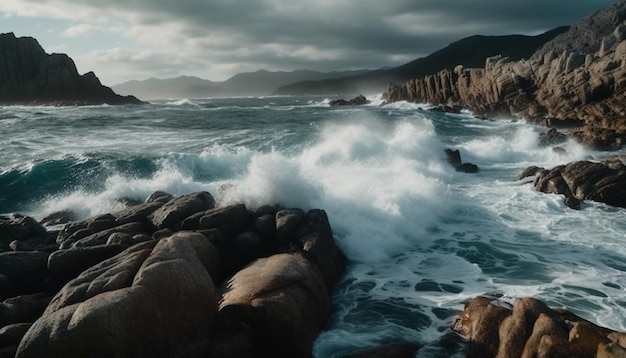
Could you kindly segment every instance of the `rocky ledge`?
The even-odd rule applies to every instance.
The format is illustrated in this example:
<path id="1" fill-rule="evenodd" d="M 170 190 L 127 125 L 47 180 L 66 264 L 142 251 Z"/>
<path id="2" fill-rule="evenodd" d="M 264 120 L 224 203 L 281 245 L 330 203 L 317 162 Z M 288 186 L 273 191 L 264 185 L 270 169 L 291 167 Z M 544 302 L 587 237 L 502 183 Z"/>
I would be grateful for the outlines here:
<path id="1" fill-rule="evenodd" d="M 326 213 L 317 209 L 307 211 L 266 206 L 251 210 L 241 204 L 217 208 L 209 192 L 198 192 L 176 198 L 164 193 L 155 193 L 145 203 L 128 207 L 122 211 L 66 224 L 61 231 L 48 231 L 32 218 L 16 215 L 0 217 L 0 251 L 11 249 L 0 253 L 0 319 L 0 357 L 148 357 L 157 356 L 180 357 L 310 357 L 313 341 L 326 324 L 331 312 L 331 292 L 345 269 L 345 257 L 335 244 Z"/>
<path id="2" fill-rule="evenodd" d="M 588 161 L 579 161 L 555 167 L 549 170 L 534 166 L 528 167 L 516 178 L 520 180 L 534 176 L 534 188 L 538 191 L 546 193 L 561 194 L 565 195 L 565 204 L 571 208 L 578 209 L 583 200 L 590 200 L 604 203 L 614 206 L 626 208 L 626 167 L 620 157 L 610 157 L 600 162 Z"/>
<path id="3" fill-rule="evenodd" d="M 489 358 L 493 357 L 504 358 L 520 357 L 585 358 L 589 357 L 616 358 L 626 357 L 626 334 L 603 328 L 583 319 L 564 309 L 551 309 L 545 303 L 533 298 L 518 298 L 511 304 L 493 296 L 481 296 L 466 302 L 464 310 L 454 323 L 453 330 L 468 339 L 469 343 L 466 358 Z"/>
<path id="4" fill-rule="evenodd" d="M 484 68 L 465 68 L 461 66 L 421 78 L 412 79 L 401 86 L 391 84 L 386 93 L 386 103 L 400 101 L 421 102 L 444 106 L 468 108 L 479 116 L 514 116 L 536 123 L 571 126 L 567 134 L 585 144 L 600 149 L 613 149 L 621 147 L 626 137 L 626 0 L 622 0 L 601 11 L 591 15 L 541 47 L 528 59 L 514 61 L 499 56 L 486 59 Z"/>
<path id="5" fill-rule="evenodd" d="M 0 34 L 0 105 L 51 105 L 64 106 L 68 105 L 131 104 L 137 104 L 144 103 L 133 96 L 121 96 L 116 94 L 109 87 L 103 86 L 92 71 L 81 76 L 77 71 L 74 61 L 65 54 L 47 54 L 35 38 L 25 37 L 16 38 L 13 33 Z"/>

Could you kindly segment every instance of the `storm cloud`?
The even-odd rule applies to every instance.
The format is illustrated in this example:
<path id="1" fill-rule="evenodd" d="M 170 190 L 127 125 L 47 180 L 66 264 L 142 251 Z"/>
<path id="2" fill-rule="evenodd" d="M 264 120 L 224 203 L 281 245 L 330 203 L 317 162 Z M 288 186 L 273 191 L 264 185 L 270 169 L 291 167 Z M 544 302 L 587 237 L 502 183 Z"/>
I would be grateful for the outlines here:
<path id="1" fill-rule="evenodd" d="M 373 0 L 177 0 L 1 0 L 0 15 L 26 22 L 52 18 L 57 27 L 33 31 L 29 36 L 57 37 L 55 47 L 63 50 L 75 59 L 80 70 L 94 70 L 106 84 L 113 84 L 130 79 L 143 79 L 151 76 L 164 77 L 188 74 L 219 80 L 239 72 L 263 69 L 282 70 L 308 69 L 326 71 L 396 66 L 426 55 L 455 41 L 471 35 L 537 34 L 559 26 L 573 24 L 592 12 L 608 6 L 615 1 L 604 0 L 584 1 L 558 0 L 391 0 L 387 1 Z M 2 27 L 3 32 L 12 30 Z"/>

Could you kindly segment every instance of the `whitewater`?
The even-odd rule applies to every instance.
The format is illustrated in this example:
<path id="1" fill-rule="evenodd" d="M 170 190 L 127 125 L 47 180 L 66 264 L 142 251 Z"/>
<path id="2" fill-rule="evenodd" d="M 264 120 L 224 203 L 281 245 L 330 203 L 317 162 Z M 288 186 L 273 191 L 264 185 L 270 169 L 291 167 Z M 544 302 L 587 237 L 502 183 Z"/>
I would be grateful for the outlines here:
<path id="1" fill-rule="evenodd" d="M 601 158 L 608 153 L 594 152 L 574 142 L 563 143 L 564 155 L 538 145 L 538 134 L 546 129 L 509 118 L 482 121 L 468 112 L 455 114 L 432 111 L 425 105 L 402 103 L 380 106 L 380 95 L 367 106 L 330 107 L 325 97 L 267 97 L 161 101 L 139 106 L 45 107 L 0 107 L 0 213 L 20 213 L 39 218 L 68 209 L 81 218 L 123 209 L 126 201 L 143 201 L 157 189 L 177 196 L 206 189 L 216 197 L 219 205 L 243 203 L 252 208 L 269 203 L 305 209 L 320 208 L 327 211 L 336 241 L 349 259 L 347 272 L 333 294 L 333 314 L 328 328 L 316 339 L 314 357 L 330 357 L 402 340 L 422 344 L 418 357 L 463 356 L 463 340 L 448 329 L 468 299 L 487 293 L 502 295 L 505 301 L 527 296 L 539 298 L 552 307 L 563 307 L 597 324 L 619 331 L 626 331 L 626 258 L 624 209 L 586 201 L 578 211 L 566 207 L 562 196 L 535 192 L 529 180 L 515 181 L 518 174 L 531 164 L 548 168 L 576 160 Z M 458 173 L 446 163 L 445 148 L 458 149 L 464 162 L 475 163 L 481 170 L 476 174 Z"/>

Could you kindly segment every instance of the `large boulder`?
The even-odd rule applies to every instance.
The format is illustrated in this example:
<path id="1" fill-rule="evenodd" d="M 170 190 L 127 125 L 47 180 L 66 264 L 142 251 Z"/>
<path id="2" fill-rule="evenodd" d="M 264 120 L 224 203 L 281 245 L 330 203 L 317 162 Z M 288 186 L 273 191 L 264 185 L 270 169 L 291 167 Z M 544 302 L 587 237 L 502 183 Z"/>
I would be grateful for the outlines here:
<path id="1" fill-rule="evenodd" d="M 91 268 L 69 283 L 52 301 L 41 318 L 36 321 L 22 340 L 16 357 L 112 357 L 150 357 L 157 356 L 180 357 L 201 357 L 206 355 L 217 308 L 217 298 L 211 277 L 207 269 L 216 254 L 215 249 L 204 236 L 195 233 L 181 232 L 155 243 L 149 242 L 137 244 L 122 253 Z"/>
<path id="2" fill-rule="evenodd" d="M 326 325 L 330 312 L 330 298 L 323 279 L 314 265 L 302 256 L 297 254 L 278 254 L 256 261 L 233 276 L 221 290 L 223 295 L 219 305 L 218 321 L 222 330 L 223 340 L 213 348 L 215 356 L 250 356 L 251 351 L 255 356 L 310 357 L 313 343 L 318 334 Z"/>
<path id="3" fill-rule="evenodd" d="M 28 322 L 33 322 L 42 315 L 48 304 L 50 303 L 51 297 L 41 293 L 36 293 L 38 294 L 25 295 L 13 297 L 0 303 L 0 327 L 3 327 L 12 324 Z"/>
<path id="4" fill-rule="evenodd" d="M 579 161 L 555 167 L 549 170 L 533 167 L 529 168 L 519 175 L 518 180 L 533 172 L 536 173 L 534 186 L 537 191 L 548 193 L 564 194 L 566 198 L 566 204 L 573 208 L 578 208 L 582 200 L 589 200 L 600 202 L 619 207 L 626 207 L 626 168 L 621 161 L 612 160 L 601 162 Z"/>

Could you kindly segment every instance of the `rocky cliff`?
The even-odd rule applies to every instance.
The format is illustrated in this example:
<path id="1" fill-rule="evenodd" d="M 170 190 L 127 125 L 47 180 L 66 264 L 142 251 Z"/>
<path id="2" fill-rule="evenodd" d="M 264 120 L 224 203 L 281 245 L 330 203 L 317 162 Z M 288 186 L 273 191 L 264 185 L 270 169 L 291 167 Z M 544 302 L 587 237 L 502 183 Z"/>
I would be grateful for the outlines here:
<path id="1" fill-rule="evenodd" d="M 620 1 L 606 9 L 592 14 L 536 51 L 530 58 L 515 61 L 499 56 L 487 58 L 484 68 L 466 68 L 458 66 L 452 70 L 444 70 L 434 75 L 413 79 L 400 86 L 391 83 L 386 94 L 388 103 L 399 101 L 424 102 L 437 105 L 460 106 L 471 110 L 481 116 L 513 116 L 525 119 L 531 122 L 552 125 L 566 124 L 576 126 L 569 130 L 569 134 L 583 143 L 601 149 L 612 149 L 621 146 L 626 138 L 626 1 Z"/>
<path id="2" fill-rule="evenodd" d="M 14 104 L 37 105 L 82 105 L 105 104 L 134 104 L 143 102 L 132 96 L 120 96 L 114 93 L 110 88 L 103 86 L 92 71 L 80 76 L 72 59 L 64 54 L 47 54 L 36 39 L 28 37 L 16 38 L 13 33 L 0 34 L 0 104 L 9 105 Z"/>

